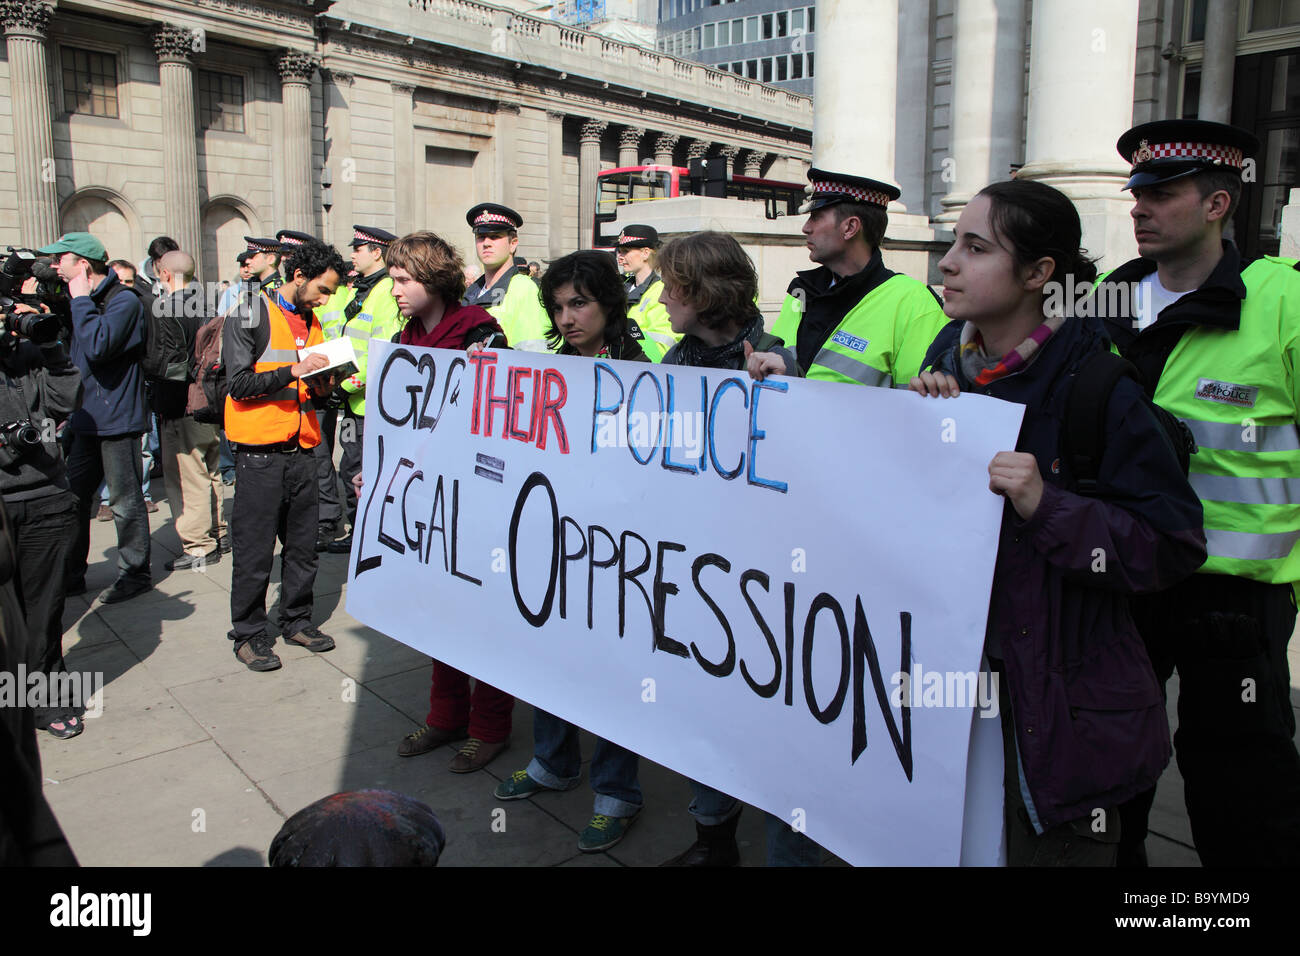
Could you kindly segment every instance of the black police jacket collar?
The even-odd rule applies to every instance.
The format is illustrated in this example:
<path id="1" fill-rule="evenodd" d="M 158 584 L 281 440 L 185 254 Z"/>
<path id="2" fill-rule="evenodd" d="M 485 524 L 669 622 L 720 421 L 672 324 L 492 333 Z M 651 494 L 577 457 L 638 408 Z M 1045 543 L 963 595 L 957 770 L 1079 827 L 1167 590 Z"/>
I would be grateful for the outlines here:
<path id="1" fill-rule="evenodd" d="M 652 271 L 645 281 L 639 284 L 635 284 L 635 277 L 629 277 L 628 284 L 627 296 L 629 308 L 637 305 L 643 297 L 648 288 L 661 278 L 657 271 Z"/>
<path id="2" fill-rule="evenodd" d="M 468 287 L 461 304 L 466 305 L 475 305 L 480 304 L 487 300 L 493 305 L 498 304 L 504 297 L 509 284 L 515 275 L 520 274 L 522 270 L 516 265 L 507 270 L 490 288 L 485 288 L 486 274 L 480 276 Z M 493 297 L 492 292 L 497 289 L 501 289 L 501 293 L 496 302 L 491 302 Z"/>
<path id="3" fill-rule="evenodd" d="M 884 266 L 880 251 L 876 248 L 866 267 L 856 274 L 846 277 L 835 276 L 827 266 L 821 266 L 816 269 L 797 272 L 787 289 L 788 294 L 795 294 L 797 289 L 802 289 L 814 296 L 825 296 L 836 299 L 845 298 L 844 308 L 835 310 L 842 317 L 867 294 L 896 274 Z"/>
<path id="4" fill-rule="evenodd" d="M 1231 331 L 1239 330 L 1241 303 L 1248 293 L 1240 275 L 1243 265 L 1239 252 L 1231 240 L 1223 240 L 1223 255 L 1203 284 L 1163 309 L 1155 324 L 1165 329 L 1174 325 L 1200 325 Z M 1107 332 L 1122 351 L 1141 334 L 1133 326 L 1133 316 L 1128 314 L 1112 316 L 1106 313 L 1108 304 L 1129 301 L 1127 297 L 1107 296 L 1103 286 L 1114 283 L 1135 283 L 1157 270 L 1157 263 L 1152 259 L 1136 258 L 1111 271 L 1096 291 L 1097 313 L 1104 321 Z"/>

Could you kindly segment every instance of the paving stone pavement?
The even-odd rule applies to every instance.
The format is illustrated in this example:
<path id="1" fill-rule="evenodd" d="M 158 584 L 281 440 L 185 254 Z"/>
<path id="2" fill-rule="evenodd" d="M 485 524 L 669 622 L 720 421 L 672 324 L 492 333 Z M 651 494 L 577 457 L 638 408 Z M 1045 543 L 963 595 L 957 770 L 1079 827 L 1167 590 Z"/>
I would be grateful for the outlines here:
<path id="1" fill-rule="evenodd" d="M 498 781 L 526 765 L 531 752 L 532 708 L 517 701 L 512 746 L 483 772 L 458 776 L 446 770 L 455 748 L 448 746 L 413 759 L 397 757 L 396 744 L 422 722 L 428 704 L 429 658 L 357 622 L 345 611 L 347 556 L 321 554 L 314 620 L 339 646 L 323 656 L 276 642 L 284 667 L 272 673 L 252 673 L 234 658 L 229 640 L 230 556 L 199 571 L 166 572 L 165 563 L 181 551 L 165 503 L 151 518 L 155 590 L 117 606 L 103 606 L 98 597 L 116 577 L 114 524 L 93 521 L 87 594 L 67 599 L 64 646 L 69 670 L 103 672 L 102 711 L 78 738 L 62 741 L 40 733 L 45 793 L 83 866 L 259 866 L 283 820 L 306 804 L 334 792 L 372 787 L 397 790 L 430 804 L 449 833 L 442 865 L 487 866 L 655 865 L 683 850 L 693 839 L 687 779 L 647 760 L 640 765 L 646 807 L 621 844 L 605 854 L 580 854 L 576 840 L 591 813 L 591 792 L 585 782 L 574 790 L 504 804 L 491 794 Z M 1196 865 L 1176 766 L 1169 766 L 1158 791 L 1147 850 L 1154 866 Z M 764 859 L 763 814 L 747 807 L 738 831 L 744 865 L 761 865 Z M 1300 650 L 1292 643 L 1291 673 L 1300 675 Z M 583 733 L 583 753 L 590 756 L 592 739 Z M 1176 720 L 1176 692 L 1170 699 L 1170 720 Z"/>

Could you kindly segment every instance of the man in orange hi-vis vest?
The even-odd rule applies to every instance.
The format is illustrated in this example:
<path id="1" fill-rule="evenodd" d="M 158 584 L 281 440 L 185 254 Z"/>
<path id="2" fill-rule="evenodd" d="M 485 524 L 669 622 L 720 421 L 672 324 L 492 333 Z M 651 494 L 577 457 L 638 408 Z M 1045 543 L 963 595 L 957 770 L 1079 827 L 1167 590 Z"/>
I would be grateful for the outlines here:
<path id="1" fill-rule="evenodd" d="M 230 525 L 232 544 L 231 632 L 236 656 L 252 671 L 279 669 L 281 661 L 273 651 L 275 637 L 267 631 L 266 597 L 278 533 L 283 543 L 279 625 L 285 640 L 319 653 L 332 649 L 335 642 L 312 624 L 313 590 L 317 567 L 318 487 L 312 449 L 322 441 L 315 410 L 316 399 L 323 403 L 337 383 L 338 374 L 323 371 L 328 361 L 320 354 L 299 357 L 302 349 L 324 342 L 321 327 L 312 310 L 323 306 L 347 271 L 335 248 L 313 240 L 296 247 L 285 261 L 284 284 L 258 295 L 248 317 L 231 316 L 224 325 L 222 351 L 229 391 L 225 406 L 225 429 L 235 454 L 237 478 Z"/>

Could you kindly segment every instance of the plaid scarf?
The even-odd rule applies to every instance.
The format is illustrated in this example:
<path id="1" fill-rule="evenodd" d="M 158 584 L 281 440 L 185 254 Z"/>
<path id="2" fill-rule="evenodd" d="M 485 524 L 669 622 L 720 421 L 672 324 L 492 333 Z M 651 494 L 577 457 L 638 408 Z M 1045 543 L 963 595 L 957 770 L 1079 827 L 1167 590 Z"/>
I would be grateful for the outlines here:
<path id="1" fill-rule="evenodd" d="M 1049 318 L 1014 349 L 1000 358 L 986 355 L 982 336 L 972 323 L 967 322 L 961 332 L 959 351 L 962 372 L 968 380 L 979 386 L 985 386 L 996 380 L 1019 371 L 1027 366 L 1045 342 L 1061 327 L 1065 320 L 1064 316 L 1054 316 Z"/>

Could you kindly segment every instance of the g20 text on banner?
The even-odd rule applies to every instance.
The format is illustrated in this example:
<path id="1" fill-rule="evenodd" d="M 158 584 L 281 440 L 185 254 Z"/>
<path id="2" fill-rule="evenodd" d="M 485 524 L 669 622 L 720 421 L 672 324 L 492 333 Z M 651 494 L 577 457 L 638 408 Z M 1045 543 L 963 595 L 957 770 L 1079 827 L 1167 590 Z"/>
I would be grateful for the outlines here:
<path id="1" fill-rule="evenodd" d="M 972 701 L 933 705 L 916 690 L 899 693 L 899 673 L 978 673 L 1002 502 L 987 490 L 987 464 L 998 450 L 1014 448 L 1022 408 L 973 395 L 940 402 L 904 392 L 779 378 L 757 383 L 740 373 L 502 351 L 473 354 L 375 343 L 365 434 L 365 484 L 351 558 L 348 611 L 366 624 L 624 747 L 778 815 L 854 864 L 955 864 L 959 856 Z"/>

